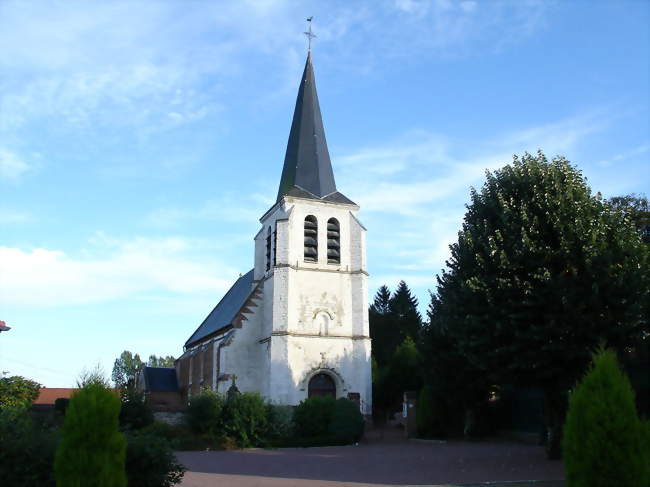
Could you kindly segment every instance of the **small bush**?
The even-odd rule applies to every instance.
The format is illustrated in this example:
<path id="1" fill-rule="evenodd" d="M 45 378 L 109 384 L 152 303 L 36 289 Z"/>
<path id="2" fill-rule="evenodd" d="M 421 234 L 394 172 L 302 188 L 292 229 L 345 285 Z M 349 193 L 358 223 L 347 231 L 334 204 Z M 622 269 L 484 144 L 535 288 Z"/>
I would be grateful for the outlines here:
<path id="1" fill-rule="evenodd" d="M 122 487 L 126 485 L 125 465 L 126 441 L 123 434 L 118 431 L 118 419 L 120 408 L 120 402 L 118 396 L 98 383 L 91 382 L 72 396 L 66 415 L 59 444 L 55 455 L 54 470 L 58 486 L 97 487 Z"/>
<path id="2" fill-rule="evenodd" d="M 293 421 L 294 408 L 291 406 L 283 405 L 267 404 L 266 408 L 267 424 L 266 438 L 270 440 L 275 440 L 289 438 L 293 433 L 294 428 Z"/>
<path id="3" fill-rule="evenodd" d="M 614 351 L 600 349 L 594 356 L 592 367 L 570 396 L 568 413 L 564 430 L 564 463 L 568 487 L 645 486 L 650 482 L 647 459 L 643 453 L 644 443 L 642 428 L 635 407 L 634 394 L 628 379 L 620 369 Z"/>
<path id="4" fill-rule="evenodd" d="M 328 397 L 314 396 L 303 401 L 295 408 L 293 418 L 296 436 L 305 438 L 314 437 L 325 436 L 329 433 L 328 429 L 334 412 L 336 402 L 334 398 Z"/>
<path id="5" fill-rule="evenodd" d="M 185 471 L 185 467 L 178 463 L 170 445 L 164 438 L 150 434 L 143 434 L 138 432 L 127 435 L 126 469 L 128 481 L 128 485 L 140 487 L 170 487 L 181 482 Z"/>
<path id="6" fill-rule="evenodd" d="M 199 394 L 191 398 L 186 413 L 186 419 L 189 427 L 194 433 L 218 435 L 222 432 L 222 424 L 221 419 L 224 402 L 221 396 L 206 388 Z"/>
<path id="7" fill-rule="evenodd" d="M 17 487 L 55 487 L 53 464 L 58 434 L 56 430 L 34 422 L 29 411 L 25 406 L 20 408 L 0 408 L 0 477 L 2 485 Z"/>
<path id="8" fill-rule="evenodd" d="M 144 393 L 131 388 L 126 388 L 121 393 L 120 426 L 124 429 L 140 429 L 153 423 L 154 418 L 153 413 L 149 405 L 145 402 Z"/>
<path id="9" fill-rule="evenodd" d="M 266 406 L 263 399 L 258 393 L 247 392 L 230 395 L 224 406 L 222 414 L 222 422 L 226 436 L 234 438 L 241 447 L 248 447 L 261 445 L 264 440 L 264 436 L 267 429 L 267 423 Z"/>
<path id="10" fill-rule="evenodd" d="M 358 442 L 363 434 L 364 425 L 364 421 L 357 404 L 345 398 L 339 398 L 335 403 L 334 410 L 331 417 L 330 423 L 328 427 L 328 433 L 335 437 L 347 438 L 349 443 Z"/>

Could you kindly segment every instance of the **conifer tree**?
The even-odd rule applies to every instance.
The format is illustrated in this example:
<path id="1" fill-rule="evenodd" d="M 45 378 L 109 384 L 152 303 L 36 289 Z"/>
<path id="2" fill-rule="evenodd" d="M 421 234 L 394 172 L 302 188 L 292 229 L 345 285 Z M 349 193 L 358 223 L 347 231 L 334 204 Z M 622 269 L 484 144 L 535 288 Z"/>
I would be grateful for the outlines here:
<path id="1" fill-rule="evenodd" d="M 54 467 L 58 487 L 125 487 L 127 482 L 125 471 L 126 441 L 123 434 L 118 431 L 118 420 L 120 409 L 120 401 L 116 393 L 107 389 L 95 381 L 85 386 L 72 396 L 67 409 L 60 442 L 57 448 Z"/>
<path id="2" fill-rule="evenodd" d="M 642 427 L 635 408 L 634 394 L 628 379 L 619 366 L 614 351 L 601 349 L 594 356 L 592 367 L 570 395 L 569 405 L 563 443 L 565 468 L 568 487 L 650 486 L 650 465 Z"/>
<path id="3" fill-rule="evenodd" d="M 410 289 L 402 279 L 390 300 L 389 305 L 390 314 L 397 325 L 399 332 L 399 343 L 401 343 L 409 336 L 415 343 L 419 342 L 422 323 L 422 318 L 417 308 L 418 304 L 418 300 L 412 295 Z"/>
<path id="4" fill-rule="evenodd" d="M 382 367 L 386 365 L 390 359 L 395 347 L 399 342 L 399 332 L 392 318 L 390 308 L 390 291 L 386 285 L 380 287 L 369 309 L 369 320 L 370 336 L 372 340 L 372 355 L 375 360 L 378 367 Z"/>

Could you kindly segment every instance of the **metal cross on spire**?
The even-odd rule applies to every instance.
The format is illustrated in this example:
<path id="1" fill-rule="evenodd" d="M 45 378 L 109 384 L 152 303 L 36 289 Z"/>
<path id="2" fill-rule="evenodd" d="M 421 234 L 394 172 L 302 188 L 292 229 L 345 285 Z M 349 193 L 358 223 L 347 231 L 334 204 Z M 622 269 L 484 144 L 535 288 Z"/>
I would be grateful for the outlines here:
<path id="1" fill-rule="evenodd" d="M 308 52 L 312 51 L 311 50 L 311 43 L 312 39 L 317 37 L 312 31 L 311 25 L 312 19 L 313 21 L 313 16 L 311 16 L 306 19 L 308 23 L 308 30 L 304 32 L 304 33 L 308 39 Z"/>

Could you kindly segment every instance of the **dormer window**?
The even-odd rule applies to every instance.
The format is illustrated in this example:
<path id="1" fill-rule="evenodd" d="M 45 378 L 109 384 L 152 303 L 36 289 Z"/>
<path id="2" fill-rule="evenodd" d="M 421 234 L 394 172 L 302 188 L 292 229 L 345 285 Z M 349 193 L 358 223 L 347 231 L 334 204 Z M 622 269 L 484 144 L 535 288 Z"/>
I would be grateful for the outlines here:
<path id="1" fill-rule="evenodd" d="M 316 216 L 310 215 L 304 219 L 304 262 L 317 262 L 318 258 L 318 228 Z"/>
<path id="2" fill-rule="evenodd" d="M 334 218 L 329 218 L 327 225 L 327 260 L 328 264 L 340 264 L 340 226 L 338 220 Z"/>
<path id="3" fill-rule="evenodd" d="M 266 240 L 266 271 L 269 271 L 271 266 L 271 258 L 272 238 L 272 234 L 271 229 L 269 226 L 268 228 Z"/>

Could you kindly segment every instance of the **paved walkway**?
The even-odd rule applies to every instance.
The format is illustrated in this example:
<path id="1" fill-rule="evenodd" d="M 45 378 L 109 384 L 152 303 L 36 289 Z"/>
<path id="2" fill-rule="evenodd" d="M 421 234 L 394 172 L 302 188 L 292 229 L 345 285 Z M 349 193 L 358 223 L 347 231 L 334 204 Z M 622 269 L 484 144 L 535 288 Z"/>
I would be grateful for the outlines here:
<path id="1" fill-rule="evenodd" d="M 226 486 L 241 487 L 358 487 L 408 485 L 474 485 L 494 482 L 492 486 L 518 487 L 522 485 L 540 487 L 563 487 L 563 469 L 560 461 L 547 461 L 542 447 L 503 441 L 468 442 L 454 441 L 444 443 L 402 439 L 391 435 L 382 439 L 375 435 L 359 446 L 269 450 L 257 449 L 238 451 L 196 452 L 178 452 L 178 458 L 188 469 L 182 487 Z M 531 484 L 514 481 L 542 481 Z"/>

